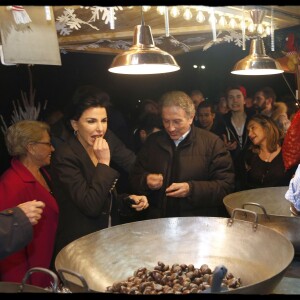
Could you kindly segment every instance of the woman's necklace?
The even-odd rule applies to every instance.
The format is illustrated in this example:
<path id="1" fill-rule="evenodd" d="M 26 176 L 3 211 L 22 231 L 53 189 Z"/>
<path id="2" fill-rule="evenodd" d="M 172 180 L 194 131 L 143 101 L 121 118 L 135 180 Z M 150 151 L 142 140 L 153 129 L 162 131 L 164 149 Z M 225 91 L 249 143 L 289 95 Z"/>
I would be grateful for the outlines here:
<path id="1" fill-rule="evenodd" d="M 260 158 L 264 161 L 266 162 L 270 162 L 270 161 L 272 154 L 273 153 L 269 153 L 269 154 L 265 159 L 265 156 L 261 150 L 260 154 Z"/>
<path id="2" fill-rule="evenodd" d="M 270 159 L 272 154 L 271 152 L 266 160 L 265 158 L 265 162 L 270 162 Z"/>

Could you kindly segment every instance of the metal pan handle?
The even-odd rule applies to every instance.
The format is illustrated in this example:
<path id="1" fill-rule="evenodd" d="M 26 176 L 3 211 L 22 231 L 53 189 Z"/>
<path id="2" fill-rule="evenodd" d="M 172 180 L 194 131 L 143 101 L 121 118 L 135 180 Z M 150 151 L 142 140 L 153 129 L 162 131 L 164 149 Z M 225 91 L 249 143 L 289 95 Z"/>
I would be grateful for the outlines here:
<path id="1" fill-rule="evenodd" d="M 252 205 L 260 208 L 263 212 L 265 217 L 269 219 L 270 219 L 269 215 L 267 213 L 266 209 L 261 204 L 253 202 L 247 202 L 243 204 L 242 207 L 244 210 L 245 206 L 250 205 Z"/>
<path id="2" fill-rule="evenodd" d="M 40 272 L 45 273 L 51 276 L 53 280 L 52 288 L 52 292 L 57 293 L 58 291 L 58 278 L 56 274 L 50 270 L 46 269 L 47 268 L 36 267 L 34 268 L 32 268 L 27 271 L 19 287 L 19 292 L 23 292 L 24 288 L 25 285 L 28 279 L 32 274 L 36 272 Z"/>
<path id="3" fill-rule="evenodd" d="M 233 223 L 235 215 L 238 212 L 242 212 L 246 214 L 248 213 L 254 215 L 254 221 L 252 226 L 254 231 L 256 231 L 258 223 L 258 217 L 257 213 L 249 210 L 237 208 L 232 211 L 232 215 L 230 219 L 229 217 L 228 224 L 228 226 L 231 226 Z"/>
<path id="4" fill-rule="evenodd" d="M 59 269 L 57 271 L 65 287 L 66 286 L 71 292 L 72 290 L 70 287 L 69 281 L 65 279 L 64 273 L 70 274 L 71 275 L 79 279 L 81 283 L 84 290 L 83 292 L 91 292 L 86 281 L 84 277 L 78 273 L 70 270 L 68 269 Z"/>

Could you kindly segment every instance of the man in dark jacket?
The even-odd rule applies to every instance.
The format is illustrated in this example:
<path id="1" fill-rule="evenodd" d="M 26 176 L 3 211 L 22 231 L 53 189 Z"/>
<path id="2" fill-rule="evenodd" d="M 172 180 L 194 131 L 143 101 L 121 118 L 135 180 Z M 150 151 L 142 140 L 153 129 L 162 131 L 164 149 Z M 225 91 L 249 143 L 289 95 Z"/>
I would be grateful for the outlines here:
<path id="1" fill-rule="evenodd" d="M 234 191 L 234 175 L 232 159 L 223 142 L 218 136 L 206 130 L 198 128 L 193 125 L 193 120 L 195 113 L 195 108 L 191 99 L 186 93 L 179 91 L 172 91 L 164 94 L 161 100 L 161 113 L 164 129 L 149 136 L 145 144 L 139 153 L 134 167 L 129 178 L 132 189 L 137 193 L 147 195 L 150 206 L 146 218 L 194 216 L 228 216 L 222 199 L 228 194 Z"/>

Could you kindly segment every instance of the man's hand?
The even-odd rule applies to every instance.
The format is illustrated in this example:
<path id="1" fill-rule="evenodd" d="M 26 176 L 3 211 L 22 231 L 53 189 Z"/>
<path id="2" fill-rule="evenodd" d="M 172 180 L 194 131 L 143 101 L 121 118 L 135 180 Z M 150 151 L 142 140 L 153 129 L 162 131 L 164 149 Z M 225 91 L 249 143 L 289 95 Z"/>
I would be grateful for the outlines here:
<path id="1" fill-rule="evenodd" d="M 130 195 L 130 197 L 133 201 L 134 199 L 135 204 L 132 204 L 132 209 L 133 207 L 136 211 L 140 211 L 145 209 L 149 207 L 149 204 L 146 196 L 132 195 Z"/>
<path id="2" fill-rule="evenodd" d="M 148 174 L 147 179 L 147 184 L 149 188 L 149 189 L 153 190 L 157 190 L 161 188 L 163 184 L 163 175 L 161 174 Z"/>
<path id="3" fill-rule="evenodd" d="M 184 182 L 180 183 L 172 183 L 166 190 L 166 196 L 172 197 L 176 197 L 181 198 L 186 197 L 189 195 L 190 191 L 189 185 L 187 182 Z"/>
<path id="4" fill-rule="evenodd" d="M 237 147 L 237 141 L 233 140 L 235 141 L 229 141 L 226 135 L 224 133 L 223 135 L 223 139 L 225 146 L 227 149 L 227 150 L 231 151 L 236 149 Z"/>
<path id="5" fill-rule="evenodd" d="M 41 218 L 42 213 L 45 206 L 45 203 L 41 201 L 33 200 L 31 201 L 25 202 L 18 205 L 18 207 L 22 209 L 22 210 L 29 219 L 32 225 L 36 225 Z"/>

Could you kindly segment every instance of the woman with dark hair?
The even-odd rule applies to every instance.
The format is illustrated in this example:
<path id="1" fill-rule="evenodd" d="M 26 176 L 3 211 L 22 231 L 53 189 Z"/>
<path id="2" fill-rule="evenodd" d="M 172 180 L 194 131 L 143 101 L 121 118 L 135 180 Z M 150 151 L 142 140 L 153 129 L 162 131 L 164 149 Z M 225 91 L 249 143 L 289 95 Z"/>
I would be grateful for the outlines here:
<path id="1" fill-rule="evenodd" d="M 106 136 L 108 121 L 106 104 L 107 104 L 106 98 L 101 95 L 88 91 L 73 99 L 73 105 L 69 106 L 68 116 L 73 132 L 68 139 L 57 148 L 51 164 L 51 172 L 54 184 L 54 192 L 60 209 L 59 224 L 56 241 L 55 255 L 65 246 L 71 242 L 83 236 L 119 223 L 120 214 L 132 213 L 142 211 L 148 207 L 148 202 L 146 196 L 132 195 L 117 195 L 115 188 L 116 183 L 119 177 L 119 172 L 114 169 L 110 166 L 111 160 L 111 151 L 109 142 L 106 140 Z M 126 211 L 128 201 L 132 201 Z"/>
<path id="2" fill-rule="evenodd" d="M 243 154 L 240 175 L 242 179 L 242 183 L 241 190 L 256 188 L 280 186 L 288 185 L 292 177 L 295 172 L 295 168 L 292 168 L 286 171 L 283 162 L 281 145 L 282 139 L 282 133 L 274 121 L 270 117 L 259 114 L 256 114 L 250 118 L 247 127 L 248 136 L 252 143 L 249 147 Z"/>

